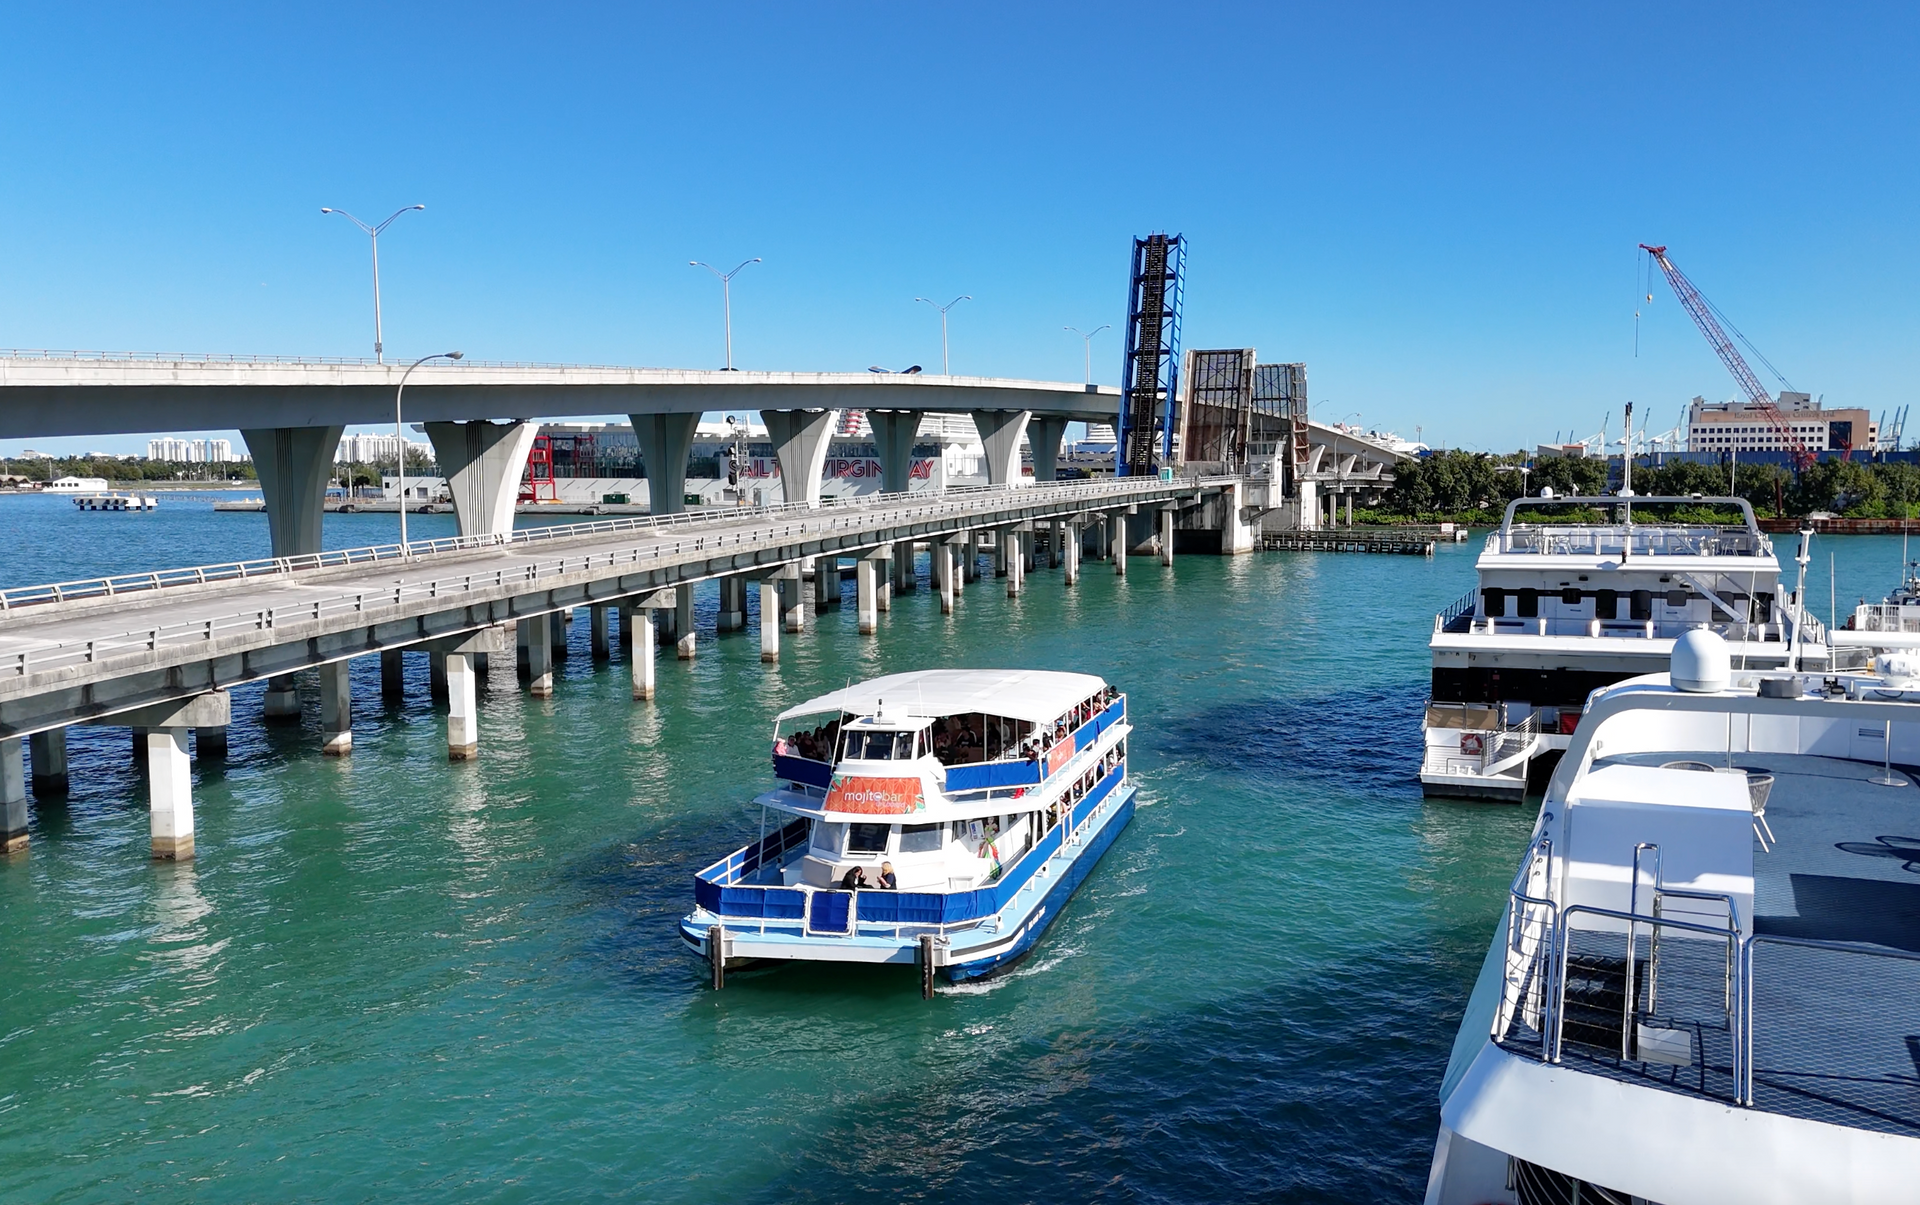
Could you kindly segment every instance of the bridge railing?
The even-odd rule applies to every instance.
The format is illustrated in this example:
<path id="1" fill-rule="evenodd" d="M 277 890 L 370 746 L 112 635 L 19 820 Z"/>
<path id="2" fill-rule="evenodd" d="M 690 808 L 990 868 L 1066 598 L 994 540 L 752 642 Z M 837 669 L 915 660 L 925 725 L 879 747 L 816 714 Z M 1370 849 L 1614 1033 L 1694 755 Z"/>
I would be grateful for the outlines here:
<path id="1" fill-rule="evenodd" d="M 404 554 L 409 565 L 447 552 L 543 543 L 637 530 L 683 530 L 680 539 L 571 556 L 504 564 L 492 569 L 396 583 L 376 589 L 344 589 L 337 594 L 213 617 L 152 626 L 81 642 L 57 643 L 11 654 L 0 666 L 0 673 L 11 678 L 96 662 L 117 654 L 152 651 L 184 643 L 207 643 L 234 630 L 268 630 L 291 623 L 322 621 L 333 616 L 403 608 L 411 602 L 448 598 L 600 568 L 612 574 L 690 553 L 775 547 L 796 538 L 861 527 L 866 514 L 887 509 L 893 522 L 953 516 L 1031 499 L 1036 504 L 1121 498 L 1223 482 L 1229 477 L 1084 483 L 1043 483 L 1038 486 L 974 488 L 916 504 L 906 495 L 883 495 L 814 507 L 801 502 L 727 512 L 726 520 L 794 514 L 796 522 L 733 531 L 709 520 L 712 531 L 698 530 L 703 516 L 681 515 L 622 519 L 410 544 Z M 318 568 L 403 560 L 401 546 L 389 545 L 293 557 L 239 562 L 0 592 L 0 604 L 15 609 L 74 599 L 140 593 L 183 585 L 273 577 Z"/>

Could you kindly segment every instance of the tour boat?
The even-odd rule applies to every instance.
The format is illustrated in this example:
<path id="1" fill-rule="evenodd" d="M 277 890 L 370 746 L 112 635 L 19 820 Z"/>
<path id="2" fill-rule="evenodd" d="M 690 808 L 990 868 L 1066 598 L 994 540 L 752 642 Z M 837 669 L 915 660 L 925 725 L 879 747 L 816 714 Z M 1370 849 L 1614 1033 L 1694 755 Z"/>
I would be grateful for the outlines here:
<path id="1" fill-rule="evenodd" d="M 1920 1186 L 1920 880 L 1920 786 L 1920 655 L 1882 653 L 1871 672 L 1740 672 L 1730 642 L 1698 630 L 1676 640 L 1670 670 L 1597 690 L 1553 775 L 1468 1006 L 1441 1087 L 1441 1121 L 1425 1199 L 1428 1205 L 1659 1201 L 1662 1205 L 1911 1202 Z"/>
<path id="2" fill-rule="evenodd" d="M 1097 676 L 1077 673 L 1009 670 L 931 670 L 890 675 L 850 686 L 787 709 L 776 720 L 771 757 L 778 786 L 759 797 L 762 835 L 694 876 L 695 909 L 680 922 L 683 941 L 712 967 L 717 987 L 728 968 L 766 959 L 920 965 L 924 993 L 937 975 L 957 982 L 999 971 L 1032 948 L 1131 817 L 1135 792 L 1126 775 L 1126 698 Z"/>
<path id="3" fill-rule="evenodd" d="M 75 495 L 72 500 L 78 509 L 85 511 L 107 511 L 111 512 L 148 511 L 157 509 L 158 499 L 152 495 L 110 492 L 102 494 Z"/>
<path id="4" fill-rule="evenodd" d="M 1772 543 L 1760 529 L 1748 501 L 1731 498 L 1623 496 L 1522 498 L 1508 504 L 1500 528 L 1489 535 L 1476 564 L 1478 585 L 1433 620 L 1431 696 L 1424 716 L 1423 794 L 1517 802 L 1542 782 L 1565 748 L 1589 692 L 1613 682 L 1664 669 L 1676 636 L 1707 627 L 1731 641 L 1736 662 L 1746 668 L 1824 665 L 1828 656 L 1821 627 L 1798 603 L 1803 590 L 1784 597 Z M 1724 525 L 1648 520 L 1645 515 L 1677 506 L 1739 511 L 1741 522 Z M 1594 523 L 1520 522 L 1515 513 L 1565 507 L 1596 508 L 1613 512 L 1609 521 Z"/>

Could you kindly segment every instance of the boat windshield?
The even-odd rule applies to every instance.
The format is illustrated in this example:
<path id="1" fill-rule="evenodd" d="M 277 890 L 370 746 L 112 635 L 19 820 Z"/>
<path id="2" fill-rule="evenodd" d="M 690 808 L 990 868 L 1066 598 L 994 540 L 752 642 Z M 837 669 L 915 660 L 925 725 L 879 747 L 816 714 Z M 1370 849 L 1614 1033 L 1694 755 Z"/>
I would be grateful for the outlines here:
<path id="1" fill-rule="evenodd" d="M 846 732 L 843 756 L 845 760 L 912 760 L 916 755 L 916 732 L 870 731 L 853 730 Z"/>

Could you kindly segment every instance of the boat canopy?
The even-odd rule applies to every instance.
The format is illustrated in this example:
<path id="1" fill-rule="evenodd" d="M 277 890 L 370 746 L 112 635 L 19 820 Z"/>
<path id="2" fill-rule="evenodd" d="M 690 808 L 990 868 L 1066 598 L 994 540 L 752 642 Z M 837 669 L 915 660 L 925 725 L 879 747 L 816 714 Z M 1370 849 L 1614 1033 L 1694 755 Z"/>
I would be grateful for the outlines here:
<path id="1" fill-rule="evenodd" d="M 1097 675 L 1055 671 L 1005 670 L 924 670 L 878 677 L 813 699 L 781 712 L 776 721 L 824 713 L 870 715 L 877 712 L 883 699 L 889 713 L 918 717 L 939 717 L 981 713 L 1039 724 L 1052 722 L 1073 706 L 1087 700 L 1107 684 Z"/>

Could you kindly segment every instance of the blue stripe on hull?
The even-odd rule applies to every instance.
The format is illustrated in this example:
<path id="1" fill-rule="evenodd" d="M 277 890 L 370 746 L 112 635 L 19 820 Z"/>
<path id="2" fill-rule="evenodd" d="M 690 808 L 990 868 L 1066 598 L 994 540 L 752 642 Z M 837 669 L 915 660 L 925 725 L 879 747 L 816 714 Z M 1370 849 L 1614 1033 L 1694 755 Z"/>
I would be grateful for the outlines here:
<path id="1" fill-rule="evenodd" d="M 951 964 L 943 971 L 951 983 L 984 977 L 1005 969 L 1033 948 L 1064 907 L 1066 903 L 1130 821 L 1135 807 L 1135 790 L 1129 783 L 1125 801 L 1118 807 L 1039 904 L 1037 922 L 1029 925 L 1018 941 L 1003 951 L 977 960 Z"/>

